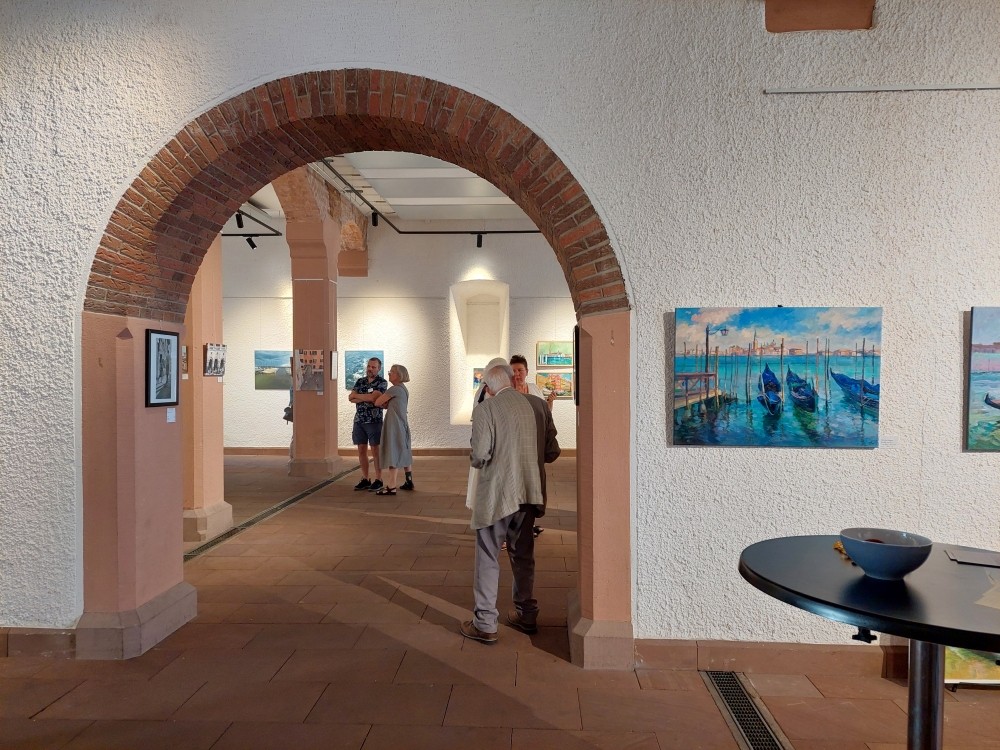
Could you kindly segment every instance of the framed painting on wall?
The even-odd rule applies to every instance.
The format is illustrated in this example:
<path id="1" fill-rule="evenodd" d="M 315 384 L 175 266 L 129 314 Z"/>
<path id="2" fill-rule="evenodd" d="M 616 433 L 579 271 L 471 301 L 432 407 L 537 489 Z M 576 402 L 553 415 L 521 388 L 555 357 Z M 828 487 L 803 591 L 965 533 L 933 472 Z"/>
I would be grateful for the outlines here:
<path id="1" fill-rule="evenodd" d="M 572 399 L 574 395 L 573 383 L 574 377 L 572 372 L 556 372 L 536 371 L 535 378 L 536 384 L 542 391 L 546 399 L 550 393 L 555 392 L 557 399 Z"/>
<path id="2" fill-rule="evenodd" d="M 474 392 L 478 390 L 482 384 L 485 368 L 474 368 L 473 371 L 472 384 L 472 388 Z"/>
<path id="3" fill-rule="evenodd" d="M 573 341 L 538 341 L 536 345 L 536 368 L 569 367 L 574 366 L 574 346 Z"/>
<path id="4" fill-rule="evenodd" d="M 966 443 L 967 450 L 989 452 L 1000 451 L 1000 389 L 1000 307 L 973 307 L 971 315 L 971 340 L 967 381 L 968 413 Z"/>
<path id="5" fill-rule="evenodd" d="M 292 351 L 276 350 L 254 350 L 254 380 L 255 390 L 289 390 L 292 386 Z"/>
<path id="6" fill-rule="evenodd" d="M 357 380 L 366 376 L 367 363 L 372 358 L 376 358 L 383 364 L 378 374 L 384 376 L 384 354 L 382 350 L 345 350 L 344 386 L 345 390 L 352 390 Z"/>
<path id="7" fill-rule="evenodd" d="M 176 406 L 178 402 L 179 346 L 179 334 L 174 332 L 146 329 L 145 407 L 164 406 Z"/>
<path id="8" fill-rule="evenodd" d="M 300 349 L 295 351 L 294 359 L 295 369 L 295 389 L 301 391 L 323 391 L 325 382 L 324 377 L 324 350 L 316 350 Z"/>
<path id="9" fill-rule="evenodd" d="M 881 366 L 882 309 L 875 307 L 760 307 L 752 308 L 677 308 L 672 402 L 673 441 L 674 445 L 803 447 L 826 448 L 874 448 L 878 446 Z"/>
<path id="10" fill-rule="evenodd" d="M 224 376 L 226 367 L 226 345 L 218 344 L 204 344 L 204 376 Z"/>
<path id="11" fill-rule="evenodd" d="M 957 683 L 995 685 L 1000 684 L 1000 654 L 952 647 L 945 647 L 945 683 Z"/>

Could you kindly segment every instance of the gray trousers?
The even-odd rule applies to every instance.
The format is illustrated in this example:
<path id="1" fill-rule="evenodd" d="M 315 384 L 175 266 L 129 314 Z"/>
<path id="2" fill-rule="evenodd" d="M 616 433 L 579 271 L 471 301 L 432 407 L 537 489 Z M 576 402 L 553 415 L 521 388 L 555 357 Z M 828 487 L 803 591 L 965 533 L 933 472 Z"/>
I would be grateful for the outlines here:
<path id="1" fill-rule="evenodd" d="M 534 567 L 535 569 L 533 527 L 536 515 L 534 506 L 525 506 L 526 509 L 500 519 L 492 525 L 477 530 L 474 575 L 473 581 L 475 605 L 473 624 L 480 632 L 497 633 L 499 615 L 496 604 L 499 581 L 499 558 L 502 543 L 506 540 L 513 574 L 513 600 L 516 610 L 526 624 L 535 625 L 538 614 L 537 602 L 533 597 Z"/>

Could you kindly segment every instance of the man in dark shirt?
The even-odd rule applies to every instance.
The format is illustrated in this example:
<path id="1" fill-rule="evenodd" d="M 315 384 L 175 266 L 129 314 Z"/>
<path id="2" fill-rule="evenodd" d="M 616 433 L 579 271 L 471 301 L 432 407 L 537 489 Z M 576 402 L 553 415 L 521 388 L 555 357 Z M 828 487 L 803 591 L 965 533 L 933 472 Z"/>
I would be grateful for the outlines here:
<path id="1" fill-rule="evenodd" d="M 382 487 L 378 447 L 380 442 L 383 419 L 382 409 L 374 404 L 375 400 L 387 390 L 389 384 L 379 374 L 383 363 L 376 357 L 367 361 L 366 376 L 357 380 L 349 396 L 349 401 L 357 406 L 353 426 L 353 442 L 358 448 L 359 461 L 363 479 L 353 488 L 358 491 L 366 490 L 376 491 Z M 370 444 L 372 449 L 376 478 L 373 483 L 369 478 L 368 448 Z"/>

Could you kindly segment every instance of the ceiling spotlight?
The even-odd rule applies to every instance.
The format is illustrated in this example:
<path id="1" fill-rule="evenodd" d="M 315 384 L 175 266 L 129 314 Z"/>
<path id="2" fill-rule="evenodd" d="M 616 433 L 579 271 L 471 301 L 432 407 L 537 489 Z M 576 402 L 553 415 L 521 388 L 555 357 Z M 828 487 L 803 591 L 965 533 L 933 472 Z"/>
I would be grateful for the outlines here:
<path id="1" fill-rule="evenodd" d="M 247 243 L 251 249 L 256 249 L 257 245 L 256 244 L 253 240 L 253 237 L 247 237 L 246 240 Z"/>
<path id="2" fill-rule="evenodd" d="M 242 213 L 238 210 L 235 217 L 236 221 L 237 227 L 241 229 L 244 228 L 244 225 Z"/>
<path id="3" fill-rule="evenodd" d="M 481 234 L 477 234 L 477 248 L 482 248 L 483 244 L 483 235 Z"/>
<path id="4" fill-rule="evenodd" d="M 373 227 L 377 227 L 378 225 L 379 214 L 377 212 L 373 212 L 371 216 L 371 224 Z"/>

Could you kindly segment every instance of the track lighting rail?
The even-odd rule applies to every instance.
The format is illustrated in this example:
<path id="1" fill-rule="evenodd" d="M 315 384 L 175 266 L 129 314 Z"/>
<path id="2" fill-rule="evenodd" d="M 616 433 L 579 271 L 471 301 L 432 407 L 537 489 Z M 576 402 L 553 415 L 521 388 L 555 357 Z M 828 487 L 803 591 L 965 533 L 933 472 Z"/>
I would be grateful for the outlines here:
<path id="1" fill-rule="evenodd" d="M 253 238 L 262 237 L 267 237 L 282 236 L 281 232 L 256 218 L 252 215 L 241 210 L 237 210 L 235 217 L 238 229 L 244 229 L 244 217 L 267 229 L 269 233 L 253 232 L 222 233 L 222 236 L 226 236 L 245 237 L 250 248 L 255 249 L 256 245 Z"/>
<path id="2" fill-rule="evenodd" d="M 323 163 L 330 171 L 343 185 L 346 190 L 361 200 L 371 211 L 371 222 L 373 227 L 377 227 L 380 220 L 384 220 L 397 234 L 404 235 L 468 235 L 477 237 L 477 247 L 482 247 L 482 239 L 484 235 L 495 234 L 537 234 L 541 231 L 536 229 L 512 230 L 401 230 L 385 216 L 356 189 L 346 178 L 341 175 L 327 159 L 322 159 Z"/>

